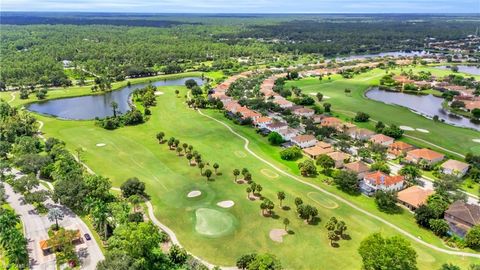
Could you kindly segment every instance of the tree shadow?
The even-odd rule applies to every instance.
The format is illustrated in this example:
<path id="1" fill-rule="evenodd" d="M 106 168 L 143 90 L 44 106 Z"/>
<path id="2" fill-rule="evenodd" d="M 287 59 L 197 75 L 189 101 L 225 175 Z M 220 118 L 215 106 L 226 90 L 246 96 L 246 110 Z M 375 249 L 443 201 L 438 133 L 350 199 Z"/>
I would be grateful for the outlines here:
<path id="1" fill-rule="evenodd" d="M 274 212 L 272 212 L 271 217 L 274 219 L 278 220 L 280 217 L 279 215 Z"/>
<path id="2" fill-rule="evenodd" d="M 310 225 L 311 225 L 315 226 L 319 224 L 321 222 L 321 218 L 319 217 L 315 217 L 307 223 Z"/>
<path id="3" fill-rule="evenodd" d="M 287 211 L 291 210 L 291 207 L 287 206 L 282 206 L 282 210 Z"/>
<path id="4" fill-rule="evenodd" d="M 288 230 L 287 232 L 289 235 L 293 235 L 296 233 L 292 230 Z"/>
<path id="5" fill-rule="evenodd" d="M 339 248 L 340 247 L 339 243 L 335 242 L 331 244 L 331 247 L 335 248 Z"/>
<path id="6" fill-rule="evenodd" d="M 341 237 L 341 239 L 346 240 L 351 240 L 352 239 L 350 235 L 348 234 L 342 234 Z"/>

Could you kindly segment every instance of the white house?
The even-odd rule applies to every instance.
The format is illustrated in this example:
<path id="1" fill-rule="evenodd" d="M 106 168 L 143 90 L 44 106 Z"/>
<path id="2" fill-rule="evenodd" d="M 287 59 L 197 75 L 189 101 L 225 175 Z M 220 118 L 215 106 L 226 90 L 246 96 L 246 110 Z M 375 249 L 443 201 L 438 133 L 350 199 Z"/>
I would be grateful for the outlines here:
<path id="1" fill-rule="evenodd" d="M 281 130 L 287 129 L 288 127 L 289 126 L 285 123 L 281 122 L 272 122 L 274 123 L 267 124 L 265 128 L 272 132 L 277 132 L 277 133 Z"/>
<path id="2" fill-rule="evenodd" d="M 375 194 L 375 192 L 379 190 L 388 191 L 398 191 L 402 189 L 404 184 L 404 180 L 403 176 L 398 175 L 394 176 L 390 176 L 380 171 L 370 173 L 366 174 L 363 179 L 360 186 L 362 192 L 370 196 L 371 195 Z"/>
<path id="3" fill-rule="evenodd" d="M 449 159 L 440 166 L 441 170 L 444 174 L 454 175 L 459 177 L 463 177 L 467 172 L 469 169 L 469 164 L 455 160 Z"/>
<path id="4" fill-rule="evenodd" d="M 297 145 L 301 148 L 304 148 L 311 147 L 317 144 L 318 141 L 317 140 L 314 135 L 299 135 L 292 138 L 291 141 Z"/>
<path id="5" fill-rule="evenodd" d="M 282 137 L 285 141 L 290 141 L 291 139 L 299 134 L 299 131 L 295 129 L 290 128 L 286 128 L 286 129 L 279 130 L 278 132 Z"/>

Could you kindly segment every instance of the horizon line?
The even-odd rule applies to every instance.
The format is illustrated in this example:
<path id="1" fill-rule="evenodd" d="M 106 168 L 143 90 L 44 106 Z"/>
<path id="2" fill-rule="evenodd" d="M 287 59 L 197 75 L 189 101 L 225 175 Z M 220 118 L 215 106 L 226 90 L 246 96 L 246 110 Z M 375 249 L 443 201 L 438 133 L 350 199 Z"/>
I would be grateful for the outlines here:
<path id="1" fill-rule="evenodd" d="M 237 15 L 241 14 L 262 15 L 356 15 L 384 15 L 388 14 L 417 15 L 457 15 L 479 15 L 479 12 L 144 12 L 128 11 L 130 12 L 122 11 L 96 11 L 74 10 L 64 10 L 60 11 L 48 10 L 39 11 L 31 10 L 0 10 L 0 13 L 12 12 L 13 13 L 97 13 L 106 13 L 129 14 L 173 14 L 212 15 Z"/>

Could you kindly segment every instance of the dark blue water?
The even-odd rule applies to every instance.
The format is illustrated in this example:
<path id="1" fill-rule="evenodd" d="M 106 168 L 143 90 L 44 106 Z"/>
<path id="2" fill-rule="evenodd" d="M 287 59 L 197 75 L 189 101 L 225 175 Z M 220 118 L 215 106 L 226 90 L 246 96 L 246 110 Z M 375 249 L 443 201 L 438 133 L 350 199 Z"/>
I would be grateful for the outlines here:
<path id="1" fill-rule="evenodd" d="M 464 73 L 472 75 L 480 75 L 480 69 L 478 66 L 466 65 L 457 65 L 458 69 L 458 71 Z M 436 68 L 446 70 L 451 70 L 451 66 L 439 66 Z"/>
<path id="2" fill-rule="evenodd" d="M 102 118 L 113 115 L 111 104 L 114 100 L 118 105 L 118 111 L 122 114 L 130 110 L 129 99 L 131 93 L 136 89 L 142 88 L 148 85 L 148 83 L 138 84 L 126 87 L 113 91 L 98 95 L 94 95 L 57 99 L 33 103 L 27 106 L 28 110 L 41 114 L 53 116 L 64 119 L 81 120 L 89 120 L 94 119 L 97 117 Z M 195 77 L 180 78 L 182 79 L 156 81 L 152 83 L 155 86 L 183 86 L 187 80 L 194 79 L 199 85 L 203 85 L 201 78 Z"/>

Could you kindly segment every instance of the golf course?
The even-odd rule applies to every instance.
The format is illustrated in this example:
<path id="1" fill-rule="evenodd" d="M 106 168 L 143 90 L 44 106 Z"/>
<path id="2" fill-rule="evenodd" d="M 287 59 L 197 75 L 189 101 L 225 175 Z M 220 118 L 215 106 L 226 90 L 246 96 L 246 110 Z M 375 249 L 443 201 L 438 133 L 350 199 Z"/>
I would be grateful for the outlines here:
<path id="1" fill-rule="evenodd" d="M 348 195 L 323 182 L 326 176 L 320 175 L 315 178 L 301 178 L 296 162 L 281 161 L 279 154 L 280 148 L 272 146 L 251 127 L 236 125 L 226 119 L 220 110 L 194 110 L 186 106 L 187 87 L 182 86 L 167 86 L 157 88 L 164 94 L 156 96 L 157 105 L 151 108 L 152 114 L 149 120 L 141 125 L 124 127 L 111 131 L 96 126 L 93 121 L 79 121 L 63 120 L 36 114 L 37 119 L 43 123 L 42 131 L 46 137 L 54 137 L 65 141 L 69 150 L 82 149 L 80 159 L 95 172 L 110 178 L 116 188 L 129 177 L 137 177 L 146 184 L 157 218 L 174 231 L 183 246 L 191 253 L 215 265 L 233 266 L 237 258 L 246 253 L 263 252 L 271 253 L 280 258 L 287 269 L 360 269 L 363 261 L 357 251 L 361 240 L 373 232 L 381 232 L 388 236 L 401 235 L 410 241 L 418 255 L 418 268 L 423 269 L 436 269 L 445 263 L 453 263 L 465 268 L 480 259 L 447 253 L 458 251 L 448 247 L 430 231 L 418 227 L 412 214 L 406 211 L 393 216 L 378 211 L 373 200 L 364 196 L 354 196 Z M 333 75 L 331 81 L 308 78 L 288 83 L 300 87 L 304 93 L 320 92 L 329 98 L 334 113 L 348 118 L 358 111 L 369 113 L 373 119 L 389 124 L 405 125 L 427 129 L 429 133 L 409 131 L 405 140 L 422 146 L 421 140 L 425 140 L 444 148 L 464 154 L 470 151 L 480 154 L 480 144 L 471 140 L 480 138 L 479 132 L 434 122 L 401 107 L 388 105 L 364 98 L 364 93 L 370 85 L 377 83 L 385 71 L 374 70 L 347 80 Z M 160 144 L 154 136 L 161 130 L 167 139 L 173 137 L 194 147 L 201 155 L 206 165 L 204 169 L 213 169 L 214 162 L 219 164 L 218 174 L 213 174 L 210 180 L 203 176 L 197 166 L 192 166 L 184 156 L 179 156 L 165 144 Z M 247 185 L 234 182 L 233 170 L 246 168 L 251 172 L 253 181 L 262 185 L 261 195 L 275 202 L 274 214 L 270 217 L 261 216 L 260 200 L 249 200 L 246 190 Z M 324 224 L 332 215 L 346 223 L 348 238 L 340 240 L 337 247 L 331 247 Z M 304 202 L 319 208 L 319 221 L 309 225 L 296 216 L 294 198 L 299 196 Z M 48 98 L 57 98 L 90 94 L 87 86 L 73 90 L 50 90 Z M 279 242 L 271 239 L 271 230 L 284 229 L 283 218 L 289 218 L 288 234 Z M 286 196 L 281 209 L 276 195 L 278 191 L 284 191 Z M 13 98 L 11 105 L 20 105 L 26 101 Z M 11 99 L 10 94 L 1 93 L 1 97 L 7 101 Z M 186 73 L 178 76 L 199 76 L 199 73 Z M 348 97 L 344 92 L 345 87 L 353 90 Z M 470 249 L 460 251 L 476 253 Z M 131 83 L 140 83 L 146 80 L 138 80 Z M 445 71 L 431 70 L 440 74 Z"/>

